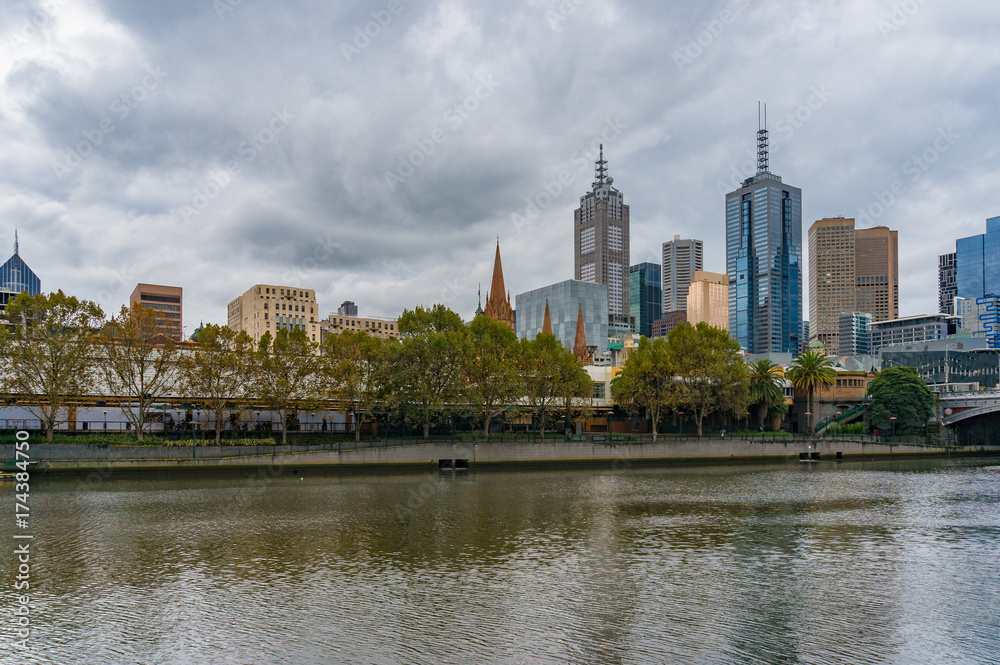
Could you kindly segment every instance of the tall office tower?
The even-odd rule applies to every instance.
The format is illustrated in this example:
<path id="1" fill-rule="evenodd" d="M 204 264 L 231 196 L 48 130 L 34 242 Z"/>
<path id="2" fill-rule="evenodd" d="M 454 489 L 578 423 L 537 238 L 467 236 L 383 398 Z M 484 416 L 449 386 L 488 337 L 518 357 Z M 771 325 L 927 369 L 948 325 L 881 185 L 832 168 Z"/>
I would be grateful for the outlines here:
<path id="1" fill-rule="evenodd" d="M 871 314 L 874 321 L 890 320 L 898 317 L 898 251 L 897 232 L 882 226 L 866 229 L 855 229 L 855 219 L 838 217 L 818 220 L 809 229 L 808 238 L 810 257 L 809 280 L 810 305 L 809 310 L 811 331 L 808 342 L 820 341 L 827 352 L 845 354 L 844 350 L 838 348 L 840 333 L 839 315 L 843 312 L 862 312 Z"/>
<path id="2" fill-rule="evenodd" d="M 31 296 L 38 295 L 41 291 L 40 279 L 27 265 L 20 256 L 17 231 L 15 228 L 14 253 L 0 268 L 0 312 L 6 307 L 7 303 L 21 293 L 26 291 Z"/>
<path id="3" fill-rule="evenodd" d="M 729 277 L 729 332 L 750 353 L 798 353 L 803 349 L 801 189 L 783 184 L 780 177 L 771 173 L 768 164 L 768 132 L 765 127 L 757 131 L 758 155 L 758 169 L 756 174 L 743 182 L 741 187 L 726 195 L 727 272 Z"/>
<path id="4" fill-rule="evenodd" d="M 703 270 L 703 244 L 701 240 L 691 239 L 682 240 L 679 235 L 675 235 L 673 240 L 662 244 L 662 287 L 663 297 L 662 312 L 685 310 L 688 291 L 692 280 L 693 272 Z"/>
<path id="5" fill-rule="evenodd" d="M 956 243 L 956 289 L 958 298 L 976 299 L 988 296 L 1000 296 L 1000 217 L 986 219 L 987 231 L 983 234 L 958 239 Z"/>
<path id="6" fill-rule="evenodd" d="M 600 145 L 600 155 L 595 167 L 595 180 L 592 184 L 592 190 L 580 198 L 580 207 L 574 211 L 574 261 L 575 279 L 605 285 L 607 289 L 609 326 L 620 329 L 629 327 L 630 296 L 629 287 L 630 247 L 629 205 L 624 204 L 622 193 L 613 187 L 613 179 L 607 175 L 607 163 L 603 156 L 603 144 Z"/>
<path id="7" fill-rule="evenodd" d="M 853 311 L 872 313 L 874 322 L 896 319 L 899 315 L 898 274 L 898 232 L 882 225 L 868 229 L 856 229 L 855 234 L 855 271 L 857 299 Z"/>
<path id="8" fill-rule="evenodd" d="M 163 335 L 175 341 L 182 341 L 182 304 L 183 292 L 182 287 L 138 283 L 130 297 L 130 306 L 141 305 L 156 311 L 160 321 L 158 328 Z"/>
<path id="9" fill-rule="evenodd" d="M 342 316 L 358 317 L 358 309 L 354 301 L 344 301 L 338 308 L 337 315 Z"/>
<path id="10" fill-rule="evenodd" d="M 644 262 L 630 267 L 630 315 L 634 320 L 635 332 L 651 338 L 652 322 L 660 318 L 661 312 L 661 266 L 650 262 Z"/>
<path id="11" fill-rule="evenodd" d="M 728 279 L 727 275 L 701 271 L 695 271 L 686 301 L 687 321 L 693 325 L 699 322 L 704 322 L 715 327 L 728 331 L 729 319 Z"/>
<path id="12" fill-rule="evenodd" d="M 956 252 L 939 255 L 938 273 L 939 279 L 939 313 L 956 314 L 954 299 L 957 295 L 956 270 Z"/>
<path id="13" fill-rule="evenodd" d="M 828 353 L 837 354 L 840 334 L 839 313 L 855 311 L 856 293 L 855 270 L 855 220 L 838 217 L 818 220 L 808 229 L 809 265 L 809 310 L 810 332 L 809 343 L 819 341 Z"/>

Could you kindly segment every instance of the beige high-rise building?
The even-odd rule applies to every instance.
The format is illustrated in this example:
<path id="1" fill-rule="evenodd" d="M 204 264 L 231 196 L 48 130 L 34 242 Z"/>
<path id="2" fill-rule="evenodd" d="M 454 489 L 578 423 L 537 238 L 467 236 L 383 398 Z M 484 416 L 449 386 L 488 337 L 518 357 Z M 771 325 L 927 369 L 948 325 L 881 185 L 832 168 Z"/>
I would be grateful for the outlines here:
<path id="1" fill-rule="evenodd" d="M 818 220 L 808 230 L 809 266 L 809 301 L 810 343 L 820 341 L 828 354 L 839 354 L 839 315 L 844 312 L 860 312 L 872 314 L 874 321 L 894 319 L 898 314 L 898 283 L 897 232 L 884 227 L 868 229 L 855 229 L 855 219 L 838 217 Z"/>
<path id="2" fill-rule="evenodd" d="M 691 274 L 691 281 L 686 298 L 687 321 L 693 325 L 699 322 L 704 322 L 712 326 L 728 331 L 729 323 L 729 275 L 697 270 Z"/>
<path id="3" fill-rule="evenodd" d="M 165 336 L 175 341 L 182 341 L 182 287 L 138 283 L 130 297 L 130 307 L 139 304 L 154 309 L 161 318 L 163 324 L 159 329 Z"/>
<path id="4" fill-rule="evenodd" d="M 857 304 L 854 311 L 871 313 L 875 322 L 890 320 L 899 318 L 898 271 L 898 232 L 882 225 L 868 229 L 859 229 L 855 231 L 855 271 L 857 290 Z"/>
<path id="5" fill-rule="evenodd" d="M 318 309 L 314 290 L 286 286 L 257 284 L 228 304 L 228 326 L 235 331 L 244 331 L 257 343 L 266 331 L 273 335 L 280 329 L 300 329 L 306 332 L 308 339 L 319 344 L 321 340 L 321 332 L 318 317 Z"/>

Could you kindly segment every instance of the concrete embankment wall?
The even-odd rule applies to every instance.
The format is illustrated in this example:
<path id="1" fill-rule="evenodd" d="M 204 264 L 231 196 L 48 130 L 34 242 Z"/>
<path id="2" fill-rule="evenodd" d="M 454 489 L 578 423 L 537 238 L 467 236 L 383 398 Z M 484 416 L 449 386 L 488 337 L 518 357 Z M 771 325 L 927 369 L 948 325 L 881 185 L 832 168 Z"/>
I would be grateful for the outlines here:
<path id="1" fill-rule="evenodd" d="M 414 466 L 438 465 L 440 460 L 467 460 L 470 466 L 518 464 L 583 464 L 609 462 L 620 468 L 635 462 L 708 462 L 798 459 L 801 453 L 819 454 L 821 460 L 836 459 L 838 452 L 847 457 L 886 457 L 890 455 L 930 455 L 961 450 L 912 445 L 889 445 L 843 439 L 792 439 L 766 442 L 735 439 L 671 439 L 655 443 L 539 442 L 443 443 L 379 446 L 350 450 L 325 449 L 315 446 L 204 446 L 192 447 L 136 446 L 125 447 L 72 444 L 31 443 L 30 456 L 39 471 L 83 471 L 97 469 L 199 469 L 279 466 L 283 467 Z M 14 445 L 0 445 L 0 456 L 6 462 L 14 460 Z"/>

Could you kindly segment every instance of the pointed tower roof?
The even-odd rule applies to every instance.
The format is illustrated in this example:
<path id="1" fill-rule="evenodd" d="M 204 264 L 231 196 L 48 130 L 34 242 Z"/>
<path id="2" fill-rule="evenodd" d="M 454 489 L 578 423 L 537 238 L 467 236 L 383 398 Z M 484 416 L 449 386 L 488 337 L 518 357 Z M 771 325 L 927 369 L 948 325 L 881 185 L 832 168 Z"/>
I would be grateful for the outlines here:
<path id="1" fill-rule="evenodd" d="M 587 347 L 585 329 L 581 304 L 579 308 L 575 339 L 573 352 L 575 357 L 581 362 L 586 364 L 589 360 L 589 353 Z"/>
<path id="2" fill-rule="evenodd" d="M 504 283 L 503 273 L 500 254 L 499 241 L 497 241 L 493 274 L 491 286 L 490 290 L 490 294 L 496 297 L 496 294 L 500 294 L 499 297 L 503 298 L 506 291 Z"/>
<path id="3" fill-rule="evenodd" d="M 485 315 L 495 320 L 505 323 L 513 332 L 514 328 L 514 313 L 510 303 L 510 296 L 505 287 L 498 240 L 497 239 L 493 276 L 484 311 Z"/>
<path id="4" fill-rule="evenodd" d="M 546 298 L 545 306 L 543 322 L 542 331 L 544 333 L 552 334 L 552 330 L 550 313 L 548 301 Z"/>

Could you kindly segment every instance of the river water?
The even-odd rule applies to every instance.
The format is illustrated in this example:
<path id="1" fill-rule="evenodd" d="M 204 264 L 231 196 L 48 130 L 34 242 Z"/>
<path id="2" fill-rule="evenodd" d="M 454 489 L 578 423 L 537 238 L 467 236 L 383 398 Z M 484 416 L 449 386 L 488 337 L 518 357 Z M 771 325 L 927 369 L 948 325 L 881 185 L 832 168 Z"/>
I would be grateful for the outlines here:
<path id="1" fill-rule="evenodd" d="M 999 663 L 1000 651 L 1000 460 L 979 459 L 650 468 L 450 472 L 321 476 L 279 472 L 215 479 L 36 479 L 32 501 L 32 591 L 36 606 L 29 655 L 12 650 L 12 629 L 0 636 L 0 663 L 108 664 L 531 663 Z M 17 575 L 12 555 L 0 556 L 3 588 Z M 6 518 L 0 528 L 4 543 L 12 543 L 13 524 Z M 12 625 L 10 591 L 4 594 L 4 624 Z"/>

